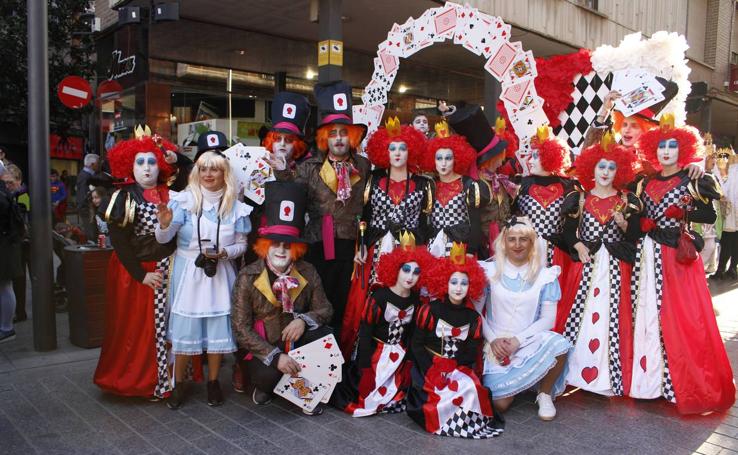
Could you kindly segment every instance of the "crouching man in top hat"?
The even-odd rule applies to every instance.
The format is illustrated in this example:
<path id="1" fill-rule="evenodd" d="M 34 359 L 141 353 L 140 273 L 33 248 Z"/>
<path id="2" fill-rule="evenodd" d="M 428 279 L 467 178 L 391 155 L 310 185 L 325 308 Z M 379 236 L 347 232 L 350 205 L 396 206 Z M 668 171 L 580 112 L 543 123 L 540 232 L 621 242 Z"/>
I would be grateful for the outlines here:
<path id="1" fill-rule="evenodd" d="M 314 267 L 301 259 L 307 249 L 307 244 L 300 236 L 304 224 L 307 190 L 304 185 L 292 182 L 268 182 L 265 187 L 265 212 L 267 225 L 260 227 L 254 249 L 260 258 L 241 270 L 233 291 L 232 314 L 232 325 L 239 347 L 239 359 L 242 371 L 248 372 L 251 382 L 255 386 L 252 398 L 256 404 L 266 404 L 271 401 L 273 389 L 284 374 L 296 374 L 300 369 L 299 364 L 285 353 L 291 349 L 316 340 L 330 333 L 330 328 L 325 325 L 330 321 L 333 310 L 326 296 L 320 279 Z M 322 414 L 322 408 L 318 407 L 310 415 Z"/>

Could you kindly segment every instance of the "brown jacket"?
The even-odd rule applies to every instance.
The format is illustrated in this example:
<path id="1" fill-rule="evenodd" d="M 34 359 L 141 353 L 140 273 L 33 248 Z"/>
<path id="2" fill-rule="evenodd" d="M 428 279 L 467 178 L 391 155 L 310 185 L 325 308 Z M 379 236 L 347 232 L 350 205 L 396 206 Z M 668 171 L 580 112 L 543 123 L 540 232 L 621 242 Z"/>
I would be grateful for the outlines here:
<path id="1" fill-rule="evenodd" d="M 279 180 L 291 180 L 308 185 L 308 204 L 307 211 L 309 220 L 304 233 L 304 237 L 309 243 L 322 242 L 322 219 L 324 215 L 329 213 L 333 215 L 334 231 L 335 239 L 356 240 L 357 224 L 356 218 L 361 215 L 363 207 L 363 192 L 371 167 L 369 161 L 356 153 L 352 153 L 352 160 L 359 174 L 351 179 L 352 185 L 351 198 L 344 204 L 336 201 L 336 192 L 337 180 L 335 172 L 329 161 L 321 154 L 311 157 L 299 164 L 295 175 L 288 171 L 279 171 L 275 173 Z"/>
<path id="2" fill-rule="evenodd" d="M 260 259 L 241 269 L 233 290 L 231 319 L 233 331 L 240 347 L 249 351 L 257 358 L 263 361 L 277 348 L 282 349 L 281 332 L 294 318 L 292 314 L 284 313 L 272 290 L 272 286 L 264 260 Z M 299 280 L 299 286 L 289 291 L 294 305 L 294 315 L 303 314 L 318 325 L 322 325 L 331 320 L 333 309 L 324 292 L 321 281 L 314 267 L 305 261 L 299 260 L 293 264 L 291 275 Z M 261 320 L 265 323 L 266 339 L 262 338 L 253 328 L 254 320 Z"/>

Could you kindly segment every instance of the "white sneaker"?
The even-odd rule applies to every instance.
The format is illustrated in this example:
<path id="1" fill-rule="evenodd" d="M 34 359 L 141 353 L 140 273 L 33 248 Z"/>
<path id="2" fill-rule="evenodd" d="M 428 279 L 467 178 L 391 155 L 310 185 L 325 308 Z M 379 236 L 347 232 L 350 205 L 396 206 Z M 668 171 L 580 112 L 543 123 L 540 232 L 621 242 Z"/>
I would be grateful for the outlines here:
<path id="1" fill-rule="evenodd" d="M 549 394 L 543 393 L 538 393 L 536 400 L 539 408 L 538 413 L 539 419 L 546 421 L 550 421 L 554 419 L 556 415 L 556 409 L 553 403 L 552 398 Z"/>

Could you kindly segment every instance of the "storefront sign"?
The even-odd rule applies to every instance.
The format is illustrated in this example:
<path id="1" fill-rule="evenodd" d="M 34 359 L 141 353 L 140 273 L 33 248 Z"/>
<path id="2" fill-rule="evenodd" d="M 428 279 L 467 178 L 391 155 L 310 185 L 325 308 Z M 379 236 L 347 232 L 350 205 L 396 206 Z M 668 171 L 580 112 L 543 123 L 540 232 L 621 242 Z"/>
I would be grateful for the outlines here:
<path id="1" fill-rule="evenodd" d="M 113 80 L 118 79 L 133 73 L 136 68 L 136 56 L 132 55 L 128 57 L 123 58 L 123 52 L 119 50 L 115 50 L 112 52 L 111 63 L 108 73 L 108 79 Z"/>
<path id="2" fill-rule="evenodd" d="M 67 159 L 72 159 L 77 160 L 82 159 L 84 148 L 84 139 L 80 137 L 72 136 L 62 138 L 61 136 L 54 134 L 50 134 L 50 158 Z"/>

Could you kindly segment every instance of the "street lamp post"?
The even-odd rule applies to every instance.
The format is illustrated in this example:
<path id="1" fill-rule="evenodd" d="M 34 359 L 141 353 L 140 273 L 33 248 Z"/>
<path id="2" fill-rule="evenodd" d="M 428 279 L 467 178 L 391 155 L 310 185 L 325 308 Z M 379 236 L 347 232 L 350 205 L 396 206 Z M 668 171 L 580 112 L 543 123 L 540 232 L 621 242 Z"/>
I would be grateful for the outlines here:
<path id="1" fill-rule="evenodd" d="M 52 299 L 53 265 L 52 252 L 51 216 L 49 138 L 49 102 L 47 4 L 46 0 L 27 0 L 28 54 L 28 138 L 29 174 L 31 205 L 34 209 L 31 213 L 31 269 L 34 348 L 38 351 L 47 351 L 57 349 L 55 311 Z"/>

